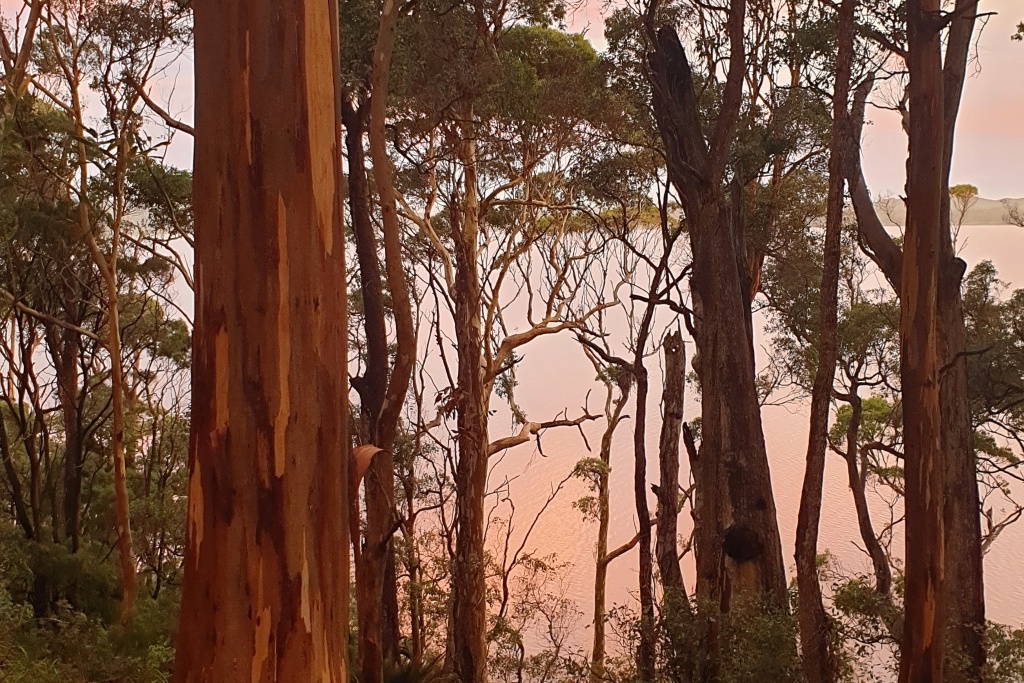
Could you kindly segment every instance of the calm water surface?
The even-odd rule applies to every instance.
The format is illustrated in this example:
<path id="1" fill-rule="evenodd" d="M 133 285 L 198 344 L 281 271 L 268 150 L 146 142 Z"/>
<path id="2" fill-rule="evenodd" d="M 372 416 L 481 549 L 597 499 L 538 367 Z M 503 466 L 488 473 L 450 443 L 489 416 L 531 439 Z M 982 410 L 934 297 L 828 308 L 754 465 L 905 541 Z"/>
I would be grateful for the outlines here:
<path id="1" fill-rule="evenodd" d="M 570 337 L 540 339 L 526 347 L 525 359 L 518 370 L 519 400 L 531 419 L 544 420 L 566 408 L 571 417 L 579 414 L 587 388 L 594 387 L 590 400 L 591 411 L 601 410 L 604 392 L 593 383 L 594 371 Z M 590 455 L 579 433 L 553 429 L 543 436 L 543 457 L 533 445 L 519 446 L 494 467 L 491 483 L 517 475 L 511 486 L 517 509 L 513 535 L 520 538 L 536 512 L 578 459 Z M 591 617 L 596 530 L 596 523 L 586 523 L 570 503 L 586 493 L 581 483 L 571 482 L 545 512 L 526 548 L 541 554 L 556 553 L 560 560 L 571 563 L 566 594 L 575 600 L 583 613 L 579 628 L 585 629 Z M 792 575 L 794 570 L 793 545 L 807 440 L 807 405 L 800 403 L 784 407 L 766 407 L 763 418 L 786 561 Z M 846 482 L 845 461 L 832 453 L 827 460 L 819 548 L 833 554 L 846 572 L 870 572 L 870 561 L 860 549 L 854 507 Z M 1020 569 L 1024 554 L 1024 523 L 1005 530 L 985 559 L 987 607 L 990 620 L 1016 625 L 1024 624 L 1024 584 Z M 1007 226 L 965 226 L 961 233 L 961 255 L 971 267 L 982 259 L 993 260 L 1002 280 L 1024 287 L 1024 229 Z M 632 421 L 627 421 L 617 432 L 612 456 L 610 548 L 631 539 L 636 529 L 632 487 Z M 609 570 L 608 605 L 634 602 L 637 582 L 636 550 L 615 561 Z M 648 482 L 657 482 L 657 443 L 660 426 L 659 359 L 648 361 L 652 372 L 647 428 Z M 888 509 L 878 496 L 872 497 L 873 519 L 876 531 L 889 520 Z M 511 427 L 507 413 L 499 410 L 492 422 L 491 439 L 507 434 Z M 688 395 L 686 420 L 699 415 L 699 405 Z M 684 569 L 688 587 L 693 585 L 692 558 L 685 558 Z M 598 448 L 600 427 L 588 430 L 590 446 Z M 902 555 L 903 536 L 897 534 L 892 544 L 898 555 Z M 688 532 L 688 514 L 680 517 L 680 533 Z M 589 629 L 580 633 L 579 645 L 588 643 Z M 651 493 L 647 501 L 653 514 L 656 504 Z M 682 479 L 688 480 L 684 456 Z"/>

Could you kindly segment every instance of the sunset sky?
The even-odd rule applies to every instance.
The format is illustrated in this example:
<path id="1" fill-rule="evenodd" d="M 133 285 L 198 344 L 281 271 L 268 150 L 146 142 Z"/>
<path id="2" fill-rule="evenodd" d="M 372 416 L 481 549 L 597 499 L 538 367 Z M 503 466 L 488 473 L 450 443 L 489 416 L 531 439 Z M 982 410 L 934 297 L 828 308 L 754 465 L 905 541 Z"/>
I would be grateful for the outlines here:
<path id="1" fill-rule="evenodd" d="M 990 17 L 978 43 L 977 58 L 970 67 L 958 124 L 951 184 L 970 183 L 978 186 L 981 196 L 988 198 L 1024 197 L 1024 44 L 1009 40 L 1016 26 L 1024 17 L 1024 3 L 1020 0 L 981 0 L 980 11 L 998 13 Z M 868 113 L 872 124 L 865 131 L 865 173 L 874 195 L 901 193 L 904 184 L 906 140 L 897 115 L 877 109 Z M 604 47 L 602 32 L 602 9 L 606 4 L 600 0 L 592 0 L 569 18 L 572 30 L 583 31 L 599 49 Z"/>
<path id="2" fill-rule="evenodd" d="M 990 17 L 978 43 L 977 58 L 972 64 L 959 119 L 951 184 L 970 183 L 978 186 L 981 196 L 989 198 L 1024 197 L 1024 44 L 1009 40 L 1016 26 L 1024 17 L 1024 3 L 1019 0 L 981 0 L 980 11 L 997 13 Z M 868 113 L 871 122 L 865 133 L 865 171 L 874 196 L 901 193 L 904 182 L 906 143 L 897 115 L 876 109 Z M 154 97 L 183 120 L 191 121 L 193 80 L 191 61 L 185 58 L 170 66 Z M 581 31 L 600 49 L 604 47 L 602 19 L 607 3 L 603 0 L 590 0 L 569 17 L 569 28 Z M 191 162 L 191 140 L 179 134 L 169 150 L 168 161 L 180 166 L 189 166 Z M 0 0 L 6 18 L 21 4 L 20 0 Z"/>

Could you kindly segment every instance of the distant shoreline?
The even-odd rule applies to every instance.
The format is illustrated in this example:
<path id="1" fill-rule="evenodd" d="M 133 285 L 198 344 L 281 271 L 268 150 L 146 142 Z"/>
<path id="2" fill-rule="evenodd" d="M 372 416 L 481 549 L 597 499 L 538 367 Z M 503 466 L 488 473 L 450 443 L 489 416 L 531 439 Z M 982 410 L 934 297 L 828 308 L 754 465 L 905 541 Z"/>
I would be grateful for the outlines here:
<path id="1" fill-rule="evenodd" d="M 1007 203 L 1024 212 L 1024 198 L 989 199 L 978 197 L 964 215 L 963 226 L 986 226 L 1007 224 Z M 893 196 L 875 201 L 876 212 L 883 223 L 888 226 L 901 226 L 905 224 L 906 215 L 905 206 L 900 196 Z M 957 221 L 957 209 L 953 207 L 953 221 Z"/>

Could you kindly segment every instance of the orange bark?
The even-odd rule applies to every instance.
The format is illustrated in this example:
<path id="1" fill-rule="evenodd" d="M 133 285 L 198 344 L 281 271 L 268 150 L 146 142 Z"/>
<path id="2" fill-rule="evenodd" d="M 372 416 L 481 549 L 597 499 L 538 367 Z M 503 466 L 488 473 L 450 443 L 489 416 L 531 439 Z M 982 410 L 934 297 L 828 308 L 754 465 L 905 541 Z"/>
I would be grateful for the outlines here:
<path id="1" fill-rule="evenodd" d="M 269 681 L 347 682 L 346 658 L 348 613 L 346 312 L 337 77 L 336 3 L 309 0 L 200 2 L 195 6 L 196 120 L 195 184 L 196 290 L 189 498 L 184 584 L 174 677 L 176 682 Z"/>

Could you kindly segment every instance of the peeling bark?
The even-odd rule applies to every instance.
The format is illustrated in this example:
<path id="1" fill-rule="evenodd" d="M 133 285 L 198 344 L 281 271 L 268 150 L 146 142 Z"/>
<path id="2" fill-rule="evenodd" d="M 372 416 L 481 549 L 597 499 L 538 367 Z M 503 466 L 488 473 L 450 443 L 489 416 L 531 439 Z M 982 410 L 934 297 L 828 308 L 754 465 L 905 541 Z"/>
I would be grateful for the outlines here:
<path id="1" fill-rule="evenodd" d="M 348 561 L 345 538 L 348 458 L 344 238 L 341 222 L 340 130 L 337 99 L 337 8 L 333 2 L 231 0 L 195 6 L 196 102 L 195 216 L 196 228 L 196 323 L 193 346 L 193 409 L 184 585 L 173 680 L 179 683 L 237 681 L 347 681 Z"/>
<path id="2" fill-rule="evenodd" d="M 943 681 L 944 654 L 943 573 L 944 566 L 943 509 L 943 461 L 939 388 L 937 292 L 941 241 L 942 196 L 948 191 L 943 174 L 943 141 L 944 123 L 941 43 L 938 22 L 939 0 L 907 0 L 909 102 L 913 116 L 910 122 L 910 150 L 907 174 L 907 196 L 908 212 L 901 289 L 900 349 L 905 451 L 906 562 L 905 627 L 901 646 L 900 683 Z"/>

